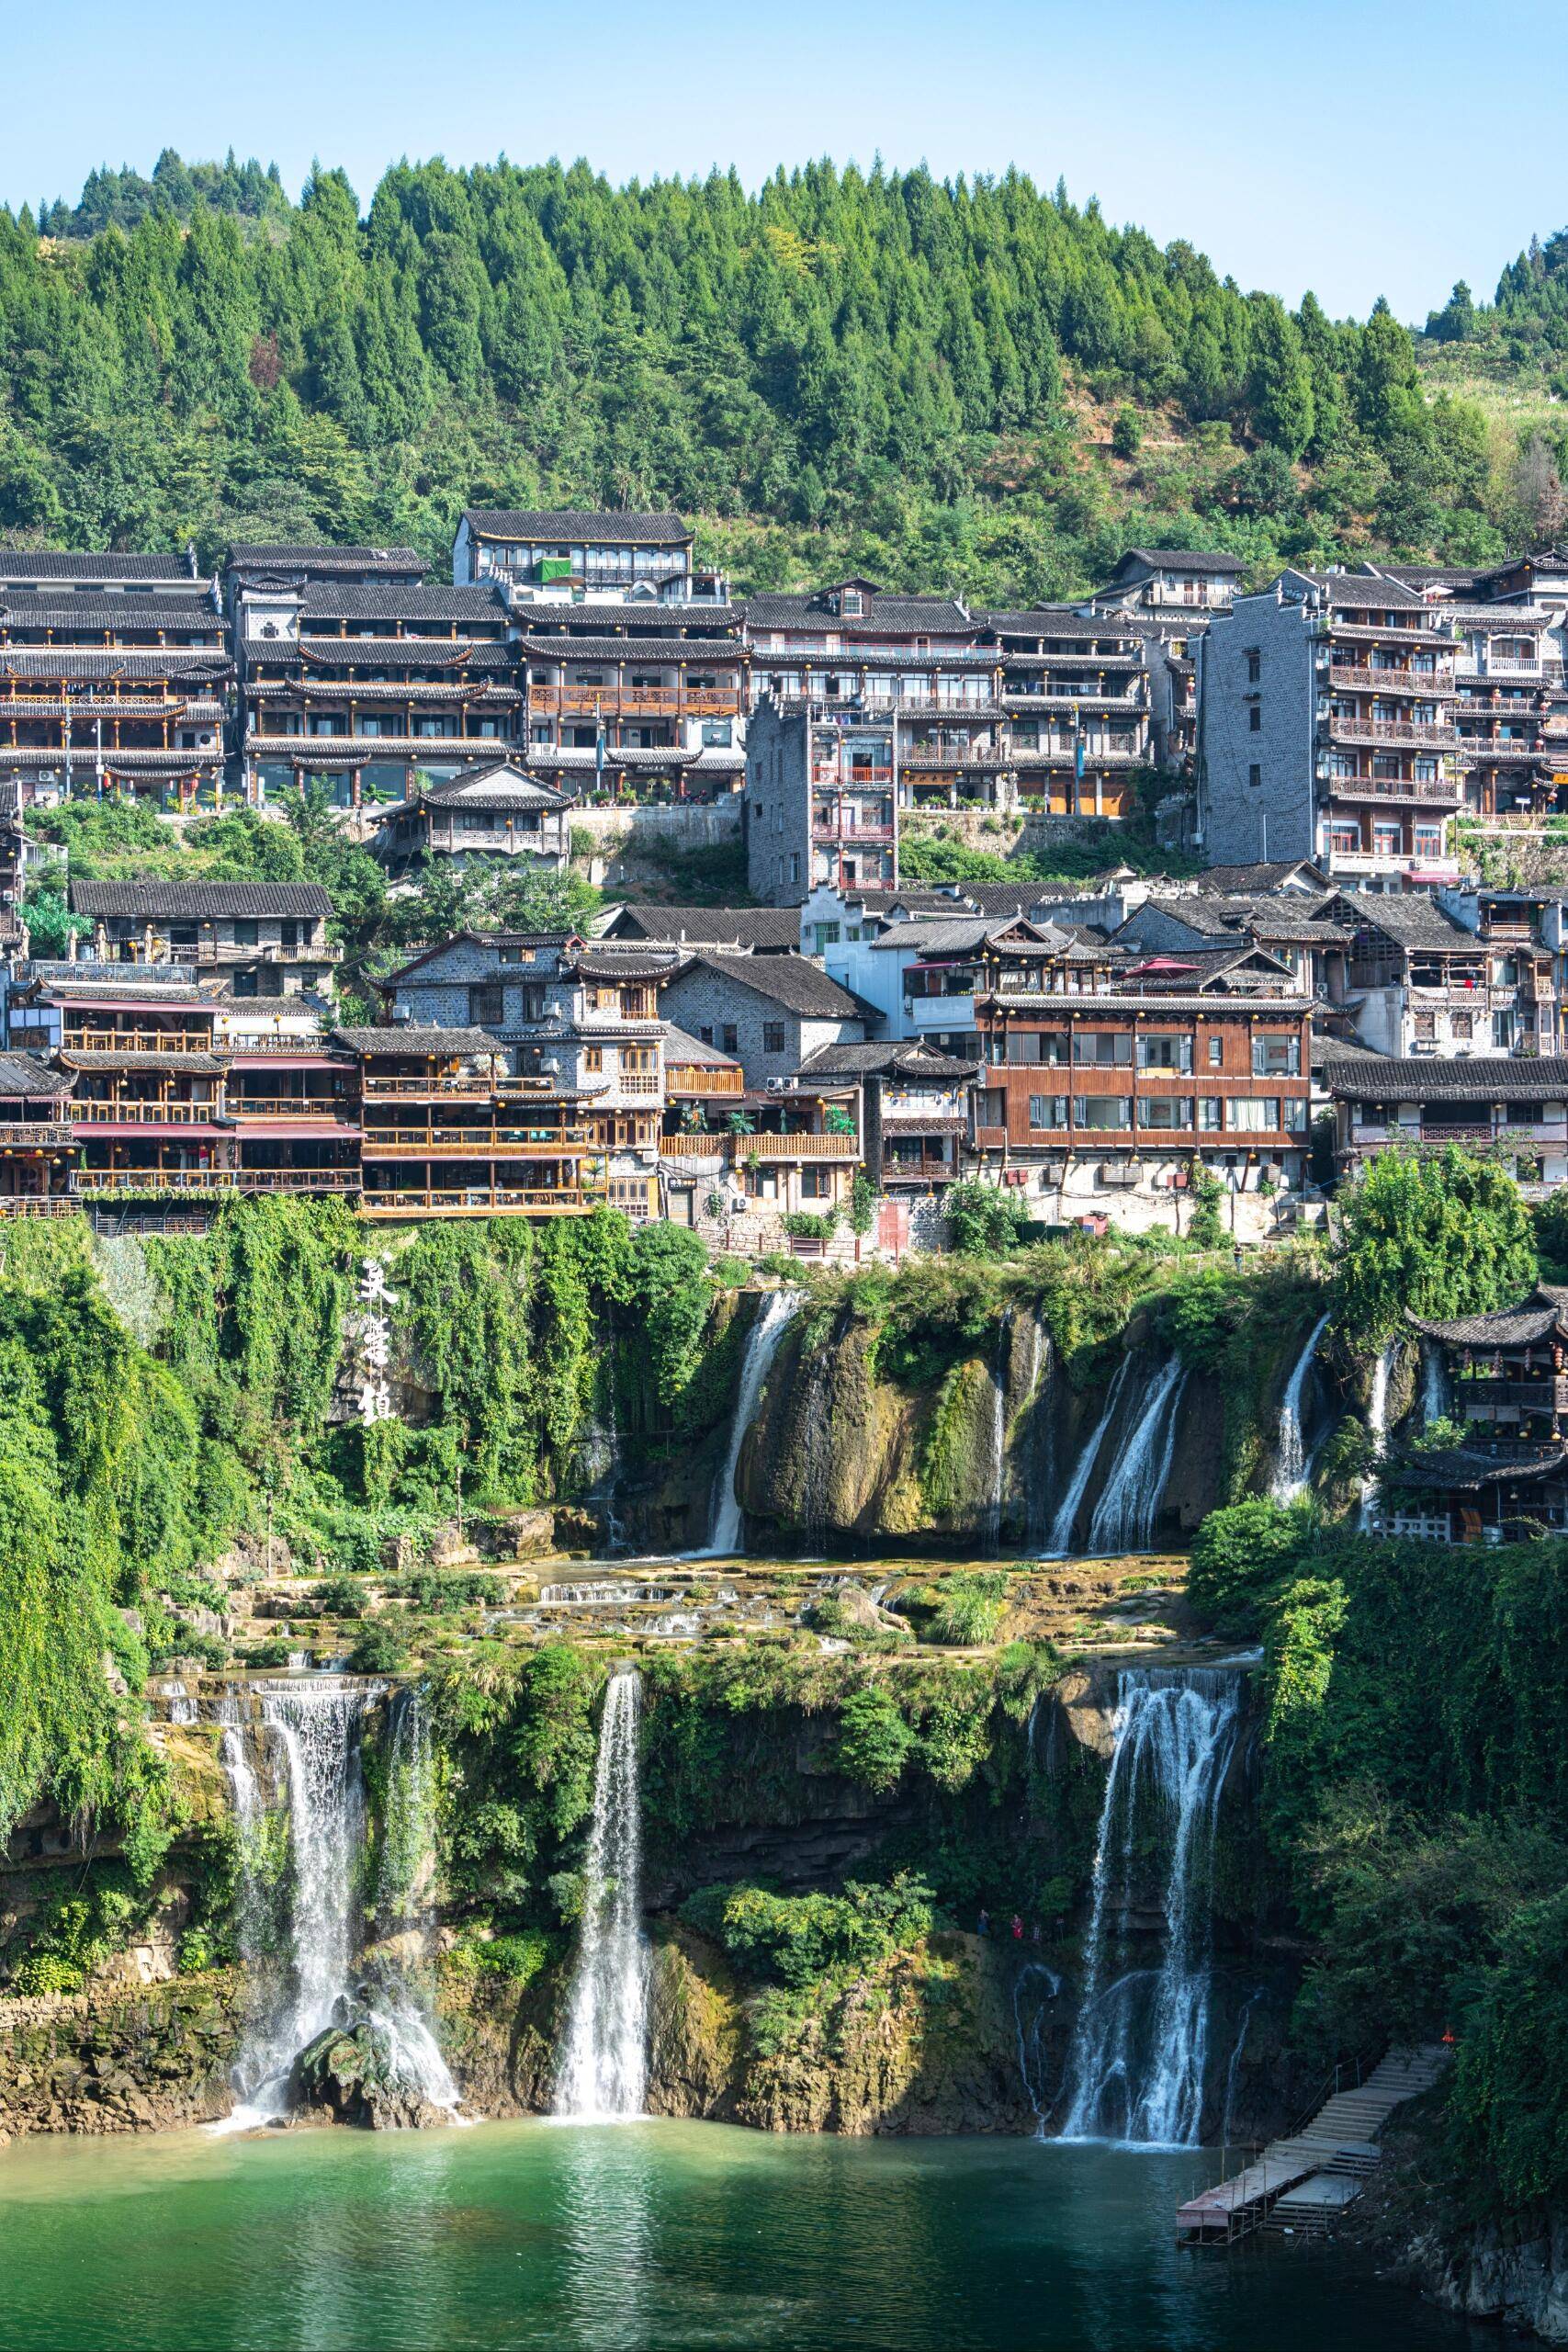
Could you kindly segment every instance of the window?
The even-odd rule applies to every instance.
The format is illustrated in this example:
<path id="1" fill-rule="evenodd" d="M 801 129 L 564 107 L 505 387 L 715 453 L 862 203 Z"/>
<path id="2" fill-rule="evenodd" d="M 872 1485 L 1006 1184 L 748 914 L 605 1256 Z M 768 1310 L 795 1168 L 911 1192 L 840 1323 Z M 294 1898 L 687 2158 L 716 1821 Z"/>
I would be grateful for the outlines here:
<path id="1" fill-rule="evenodd" d="M 720 1047 L 725 1053 L 733 1056 L 739 1052 L 739 1039 L 737 1024 L 730 1023 L 721 1024 Z"/>
<path id="2" fill-rule="evenodd" d="M 1515 1040 L 1515 1024 L 1512 1011 L 1499 1010 L 1493 1013 L 1493 1042 L 1495 1046 L 1502 1051 L 1511 1049 Z"/>
<path id="3" fill-rule="evenodd" d="M 1256 763 L 1251 763 L 1248 769 L 1248 784 L 1251 788 L 1260 788 L 1262 780 L 1261 766 Z"/>
<path id="4" fill-rule="evenodd" d="M 829 945 L 839 944 L 840 936 L 840 925 L 835 922 L 824 922 L 814 924 L 816 942 L 816 953 L 820 954 Z M 857 935 L 852 931 L 851 938 Z"/>
<path id="5" fill-rule="evenodd" d="M 1032 1094 L 1029 1099 L 1029 1125 L 1032 1131 L 1060 1129 L 1067 1125 L 1067 1098 L 1064 1095 L 1047 1095 Z"/>
<path id="6" fill-rule="evenodd" d="M 1416 1012 L 1414 1019 L 1414 1037 L 1418 1042 L 1436 1042 L 1436 1016 L 1434 1012 Z"/>
<path id="7" fill-rule="evenodd" d="M 592 1046 L 585 1048 L 583 1056 L 583 1069 L 586 1074 L 598 1074 L 603 1072 L 604 1065 L 603 1048 Z"/>
<path id="8" fill-rule="evenodd" d="M 1189 1129 L 1192 1125 L 1192 1098 L 1161 1097 L 1141 1098 L 1138 1104 L 1138 1124 L 1148 1130 Z"/>
<path id="9" fill-rule="evenodd" d="M 1282 1105 L 1283 1114 L 1283 1125 L 1289 1132 L 1303 1132 L 1306 1129 L 1308 1106 L 1305 1097 L 1298 1095 L 1285 1098 Z"/>
<path id="10" fill-rule="evenodd" d="M 976 1104 L 976 1124 L 987 1127 L 1000 1127 L 1006 1125 L 1006 1090 L 999 1088 L 984 1089 L 979 1092 Z"/>
<path id="11" fill-rule="evenodd" d="M 1137 1065 L 1140 1069 L 1190 1073 L 1192 1068 L 1192 1037 L 1188 1034 L 1145 1035 L 1139 1036 Z"/>
<path id="12" fill-rule="evenodd" d="M 1258 684 L 1260 681 L 1260 649 L 1247 649 L 1246 655 L 1248 684 Z"/>
<path id="13" fill-rule="evenodd" d="M 469 1021 L 472 1025 L 485 1027 L 499 1025 L 504 1017 L 503 990 L 500 985 L 484 984 L 470 987 L 468 993 Z"/>
<path id="14" fill-rule="evenodd" d="M 831 1198 L 834 1187 L 834 1170 L 829 1168 L 817 1169 L 808 1167 L 802 1170 L 800 1180 L 801 1193 L 804 1198 Z"/>
<path id="15" fill-rule="evenodd" d="M 1210 1069 L 1219 1069 L 1224 1066 L 1224 1040 L 1220 1035 L 1211 1035 L 1207 1040 L 1207 1063 Z"/>
<path id="16" fill-rule="evenodd" d="M 1128 1032 L 1103 1032 L 1077 1030 L 1073 1035 L 1073 1062 L 1081 1067 L 1130 1067 L 1132 1058 L 1132 1037 Z"/>
<path id="17" fill-rule="evenodd" d="M 1473 1016 L 1468 1012 L 1456 1012 L 1451 1015 L 1450 1026 L 1452 1037 L 1456 1041 L 1472 1041 L 1473 1035 Z"/>
<path id="18" fill-rule="evenodd" d="M 1261 707 L 1255 703 L 1249 708 L 1248 718 L 1249 732 L 1261 732 Z"/>
<path id="19" fill-rule="evenodd" d="M 1301 1065 L 1301 1043 L 1299 1035 L 1271 1034 L 1255 1035 L 1252 1043 L 1252 1069 L 1254 1076 L 1299 1075 Z"/>
<path id="20" fill-rule="evenodd" d="M 781 1021 L 768 1021 L 763 1023 L 762 1036 L 764 1052 L 771 1054 L 782 1054 L 786 1050 L 785 1038 L 785 1024 Z"/>
<path id="21" fill-rule="evenodd" d="M 1276 1129 L 1280 1125 L 1279 1102 L 1276 1098 L 1232 1098 L 1228 1103 L 1226 1124 L 1231 1131 L 1238 1133 L 1258 1133 Z"/>
<path id="22" fill-rule="evenodd" d="M 1218 1131 L 1222 1124 L 1222 1105 L 1219 1098 L 1210 1096 L 1198 1099 L 1199 1124 L 1200 1130 L 1209 1132 Z"/>
<path id="23" fill-rule="evenodd" d="M 233 944 L 237 946 L 253 946 L 259 944 L 259 922 L 254 919 L 236 918 L 233 923 L 232 930 Z"/>
<path id="24" fill-rule="evenodd" d="M 711 1046 L 714 1042 L 714 1033 L 713 1026 L 710 1023 L 700 1027 L 698 1032 L 699 1041 Z"/>
<path id="25" fill-rule="evenodd" d="M 1074 1098 L 1074 1120 L 1077 1125 L 1089 1129 L 1108 1130 L 1127 1130 L 1132 1125 L 1132 1100 L 1126 1095 L 1081 1095 Z"/>

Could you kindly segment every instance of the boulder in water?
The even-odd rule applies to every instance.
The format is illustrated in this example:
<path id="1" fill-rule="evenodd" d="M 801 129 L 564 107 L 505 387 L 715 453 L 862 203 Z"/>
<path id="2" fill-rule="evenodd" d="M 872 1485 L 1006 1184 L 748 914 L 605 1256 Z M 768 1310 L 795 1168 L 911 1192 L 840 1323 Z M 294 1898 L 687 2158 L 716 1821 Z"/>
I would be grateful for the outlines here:
<path id="1" fill-rule="evenodd" d="M 394 2032 L 369 2014 L 331 2023 L 309 2042 L 292 2063 L 288 2087 L 288 2106 L 304 2118 L 378 2131 L 423 2128 L 452 2121 L 450 2108 L 434 2103 L 401 2064 Z"/>

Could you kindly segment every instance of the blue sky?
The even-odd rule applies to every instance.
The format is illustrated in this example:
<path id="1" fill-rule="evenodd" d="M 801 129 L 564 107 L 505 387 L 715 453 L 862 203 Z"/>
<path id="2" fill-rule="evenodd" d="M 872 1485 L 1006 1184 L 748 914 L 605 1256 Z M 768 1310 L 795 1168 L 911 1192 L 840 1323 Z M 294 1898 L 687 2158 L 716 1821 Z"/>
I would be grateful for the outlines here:
<path id="1" fill-rule="evenodd" d="M 74 193 L 97 162 L 150 166 L 166 143 L 190 158 L 235 151 L 277 163 L 294 192 L 314 156 L 344 165 L 364 201 L 387 160 L 442 153 L 453 163 L 583 155 L 614 178 L 684 174 L 734 162 L 749 183 L 811 155 L 930 164 L 939 175 L 1019 165 L 1048 187 L 1063 174 L 1076 200 L 1097 193 L 1109 218 L 1143 224 L 1161 243 L 1184 235 L 1240 281 L 1297 298 L 1309 284 L 1335 314 L 1363 314 L 1381 291 L 1411 320 L 1443 300 L 1457 275 L 1490 296 L 1499 266 L 1529 240 L 1568 222 L 1568 173 L 1557 134 L 1568 83 L 1561 11 L 1540 0 L 1495 0 L 1489 10 L 1443 0 L 1318 0 L 1310 7 L 1271 0 L 1121 0 L 1093 7 L 1051 0 L 785 0 L 772 8 L 752 0 L 595 0 L 541 7 L 530 0 L 265 0 L 260 7 L 178 0 L 71 0 L 52 7 L 6 8 L 6 121 L 0 195 L 12 203 Z"/>

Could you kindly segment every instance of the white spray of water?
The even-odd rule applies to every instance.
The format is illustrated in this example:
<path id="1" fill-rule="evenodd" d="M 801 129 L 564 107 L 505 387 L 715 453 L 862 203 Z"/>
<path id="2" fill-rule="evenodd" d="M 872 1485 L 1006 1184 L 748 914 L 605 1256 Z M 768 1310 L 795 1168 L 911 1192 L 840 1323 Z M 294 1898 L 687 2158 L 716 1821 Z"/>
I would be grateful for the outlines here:
<path id="1" fill-rule="evenodd" d="M 1117 1408 L 1132 1358 L 1124 1355 L 1111 1385 L 1102 1413 L 1079 1454 L 1073 1476 L 1056 1512 L 1043 1557 L 1065 1557 L 1070 1552 L 1073 1532 L 1077 1513 Z"/>
<path id="2" fill-rule="evenodd" d="M 1222 2143 L 1228 2144 L 1231 2137 L 1235 2092 L 1240 2064 L 1247 2040 L 1251 2015 L 1264 1995 L 1260 1988 L 1252 1993 L 1245 2003 L 1240 2013 L 1236 2036 L 1227 2068 L 1221 2129 Z"/>
<path id="3" fill-rule="evenodd" d="M 1367 1422 L 1371 1442 L 1371 1466 L 1362 1485 L 1359 1522 L 1361 1532 L 1373 1532 L 1378 1521 L 1380 1499 L 1377 1466 L 1382 1461 L 1386 1449 L 1388 1392 L 1397 1345 L 1392 1341 L 1382 1352 L 1373 1366 Z"/>
<path id="4" fill-rule="evenodd" d="M 1427 1336 L 1422 1339 L 1423 1379 L 1422 1413 L 1424 1427 L 1429 1428 L 1446 1416 L 1449 1399 L 1447 1373 L 1442 1350 L 1438 1343 Z"/>
<path id="5" fill-rule="evenodd" d="M 1279 1443 L 1271 1491 L 1274 1501 L 1287 1505 L 1298 1499 L 1305 1490 L 1307 1464 L 1303 1419 L 1303 1405 L 1305 1385 L 1329 1317 L 1326 1312 L 1317 1320 L 1293 1369 L 1281 1402 Z"/>
<path id="6" fill-rule="evenodd" d="M 1150 1387 L 1136 1423 L 1100 1498 L 1089 1530 L 1088 1547 L 1090 1554 L 1111 1554 L 1149 1549 L 1172 1460 L 1180 1397 L 1188 1374 L 1179 1357 L 1173 1356 L 1164 1364 Z"/>
<path id="7" fill-rule="evenodd" d="M 1239 1678 L 1210 1669 L 1161 1670 L 1125 1668 L 1118 1677 L 1113 1749 L 1099 1826 L 1082 1995 L 1066 2075 L 1067 2111 L 1061 2136 L 1155 2145 L 1196 2145 L 1201 2120 L 1209 2030 L 1211 1933 L 1203 1903 L 1213 1849 L 1219 1794 L 1235 1748 L 1243 1689 Z M 1163 1951 L 1157 1970 L 1134 1967 L 1105 1983 L 1111 1919 L 1130 1908 L 1134 1895 L 1134 1836 L 1140 1806 L 1157 1822 L 1165 1858 Z"/>
<path id="8" fill-rule="evenodd" d="M 634 1669 L 613 1673 L 606 1686 L 596 1761 L 592 1819 L 586 1866 L 579 1953 L 570 2006 L 567 2036 L 554 2107 L 557 2116 L 581 2120 L 607 2120 L 641 2115 L 646 2091 L 649 1951 L 640 1919 L 641 1828 L 637 1746 L 641 1707 L 641 1678 Z"/>
<path id="9" fill-rule="evenodd" d="M 757 1411 L 766 1378 L 780 1342 L 800 1303 L 800 1293 L 787 1290 L 771 1294 L 748 1337 L 725 1461 L 714 1489 L 708 1542 L 695 1556 L 728 1557 L 739 1555 L 743 1533 L 743 1512 L 736 1489 L 736 1478 L 742 1444 Z"/>

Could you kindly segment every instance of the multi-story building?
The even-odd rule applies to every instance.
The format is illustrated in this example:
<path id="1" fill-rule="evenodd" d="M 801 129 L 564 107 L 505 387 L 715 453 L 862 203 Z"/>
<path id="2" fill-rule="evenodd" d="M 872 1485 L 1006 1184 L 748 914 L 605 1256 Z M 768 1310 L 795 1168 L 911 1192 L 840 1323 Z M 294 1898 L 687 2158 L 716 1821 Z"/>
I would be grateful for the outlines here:
<path id="1" fill-rule="evenodd" d="M 1385 1149 L 1430 1154 L 1454 1145 L 1496 1156 L 1518 1180 L 1527 1198 L 1539 1198 L 1568 1181 L 1568 1058 L 1558 1057 L 1392 1057 L 1357 1051 L 1329 1057 L 1323 1077 L 1336 1113 L 1336 1158 L 1341 1175 L 1353 1175 Z"/>
<path id="2" fill-rule="evenodd" d="M 740 1061 L 749 1089 L 786 1082 L 824 1046 L 865 1039 L 869 1008 L 811 961 L 798 956 L 739 954 L 704 949 L 685 953 L 664 990 L 665 1012 L 686 1032 Z"/>
<path id="3" fill-rule="evenodd" d="M 522 608 L 518 661 L 526 695 L 526 757 L 531 771 L 595 797 L 716 797 L 736 790 L 744 769 L 749 660 L 739 609 L 725 605 L 584 602 L 581 604 L 542 603 Z"/>
<path id="4" fill-rule="evenodd" d="M 940 1193 L 963 1173 L 972 1122 L 972 1102 L 978 1065 L 935 1050 L 918 1041 L 885 1040 L 819 1046 L 803 1065 L 800 1080 L 856 1086 L 860 1096 L 857 1116 L 863 1166 L 878 1191 L 896 1199 L 908 1191 Z M 895 1219 L 893 1231 L 883 1238 L 896 1246 L 908 1238 L 907 1220 L 901 1234 Z"/>
<path id="5" fill-rule="evenodd" d="M 1246 566 L 1240 558 L 1219 551 L 1134 548 L 1124 552 L 1109 581 L 1091 596 L 1096 609 L 1119 612 L 1160 628 L 1202 624 L 1231 609 Z"/>
<path id="6" fill-rule="evenodd" d="M 795 953 L 802 947 L 799 917 L 794 909 L 673 906 L 626 900 L 615 906 L 596 925 L 597 936 L 612 941 L 637 941 L 671 947 L 710 947 L 761 954 Z"/>
<path id="7" fill-rule="evenodd" d="M 1451 828 L 1463 799 L 1453 741 L 1454 645 L 1450 626 L 1419 592 L 1391 576 L 1287 571 L 1265 593 L 1239 597 L 1201 641 L 1198 832 L 1205 857 L 1221 862 L 1287 856 L 1314 858 L 1342 884 L 1388 889 L 1456 880 Z"/>
<path id="8" fill-rule="evenodd" d="M 256 803 L 281 786 L 317 779 L 345 807 L 404 801 L 421 786 L 449 782 L 478 763 L 511 752 L 518 741 L 521 703 L 508 606 L 494 587 L 430 587 L 393 579 L 360 579 L 348 576 L 241 580 L 234 589 L 234 626 L 242 713 L 237 756 L 247 797 Z"/>
<path id="9" fill-rule="evenodd" d="M 0 1217 L 69 1213 L 79 1205 L 73 1169 L 74 1136 L 71 1107 L 72 1079 L 30 1053 L 0 1054 Z"/>
<path id="10" fill-rule="evenodd" d="M 1327 914 L 1350 932 L 1347 999 L 1359 1043 L 1392 1057 L 1455 1057 L 1554 1053 L 1557 1032 L 1557 1000 L 1553 952 L 1532 925 L 1486 894 L 1401 895 L 1346 893 L 1330 902 Z"/>
<path id="11" fill-rule="evenodd" d="M 898 815 L 894 723 L 886 713 L 874 714 L 863 705 L 840 707 L 769 700 L 760 703 L 750 722 L 743 822 L 751 895 L 781 908 L 799 904 L 817 888 L 892 888 L 897 881 Z"/>
<path id="12" fill-rule="evenodd" d="M 1568 1304 L 1562 1290 L 1543 1285 L 1519 1303 L 1493 1312 L 1416 1325 L 1423 1341 L 1440 1350 L 1444 1374 L 1444 1418 L 1462 1426 L 1460 1444 L 1394 1454 L 1379 1482 L 1381 1531 L 1427 1541 L 1501 1543 L 1562 1532 L 1568 1524 Z"/>
<path id="13" fill-rule="evenodd" d="M 128 569 L 107 582 L 100 577 L 111 558 L 51 558 L 33 557 L 39 582 L 0 590 L 0 781 L 15 786 L 19 805 L 84 793 L 141 797 L 175 814 L 220 806 L 225 756 L 224 729 L 233 674 L 215 584 L 162 559 L 122 558 Z"/>
<path id="14" fill-rule="evenodd" d="M 792 1248 L 820 1255 L 823 1235 L 791 1235 L 785 1218 L 836 1219 L 849 1204 L 861 1158 L 857 1091 L 853 1084 L 806 1074 L 761 1091 L 749 1090 L 739 1060 L 672 1026 L 665 1035 L 667 1103 L 660 1148 L 660 1197 L 664 1216 L 698 1230 L 716 1246 L 751 1255 Z"/>
<path id="15" fill-rule="evenodd" d="M 495 582 L 517 604 L 574 597 L 597 602 L 640 597 L 675 604 L 694 600 L 723 601 L 728 593 L 718 576 L 694 570 L 692 532 L 678 514 L 560 510 L 525 511 L 469 508 L 460 517 L 453 549 L 453 582 L 457 585 Z"/>
<path id="16" fill-rule="evenodd" d="M 570 814 L 576 797 L 539 779 L 510 756 L 460 770 L 446 782 L 416 782 L 406 798 L 383 810 L 371 844 L 375 855 L 398 877 L 435 859 L 449 860 L 460 867 L 474 860 L 525 858 L 540 871 L 561 873 L 570 859 Z"/>
<path id="17" fill-rule="evenodd" d="M 1006 764 L 1016 777 L 1018 798 L 1048 815 L 1122 819 L 1133 813 L 1135 771 L 1156 764 L 1154 688 L 1166 686 L 1165 664 L 1153 662 L 1149 642 L 1136 628 L 1111 615 L 1101 616 L 1055 606 L 1025 611 L 995 611 L 987 616 L 986 643 L 998 665 L 1000 693 L 1007 718 Z"/>
<path id="18" fill-rule="evenodd" d="M 1348 962 L 1359 900 L 1348 911 L 1344 901 L 1326 892 L 1314 898 L 1293 891 L 1261 897 L 1191 892 L 1178 897 L 1150 896 L 1110 933 L 1111 946 L 1146 956 L 1181 956 L 1193 951 L 1211 952 L 1245 941 L 1258 946 L 1282 965 L 1302 992 L 1311 996 L 1321 1015 L 1346 1008 L 1349 992 Z M 1330 917 L 1331 902 L 1338 920 Z"/>
<path id="19" fill-rule="evenodd" d="M 237 998 L 330 991 L 342 950 L 326 936 L 333 906 L 326 891 L 316 884 L 192 883 L 155 878 L 132 882 L 75 882 L 69 887 L 70 910 L 91 923 L 91 952 L 98 961 L 143 965 L 177 964 L 220 974 Z"/>
<path id="20" fill-rule="evenodd" d="M 426 951 L 380 984 L 394 1020 L 454 1025 L 459 1018 L 507 1049 L 509 1064 L 517 1076 L 547 1081 L 576 1108 L 606 1175 L 606 1199 L 636 1218 L 657 1214 L 659 1146 L 665 1100 L 660 996 L 679 966 L 675 954 L 633 944 L 586 943 L 570 934 L 467 933 Z"/>

